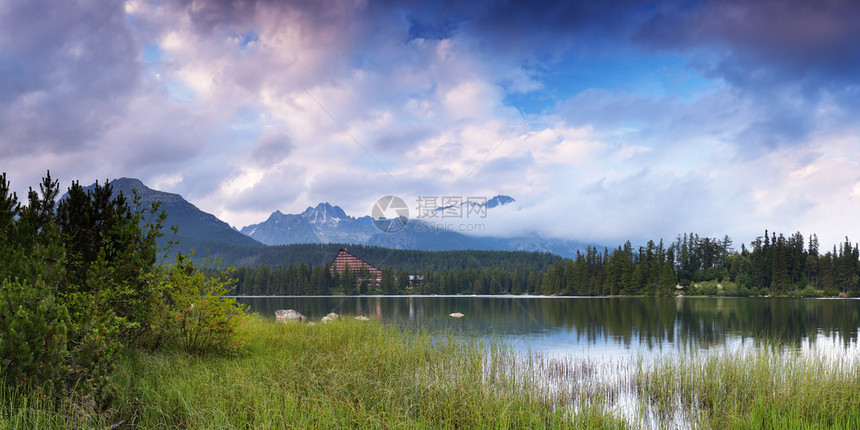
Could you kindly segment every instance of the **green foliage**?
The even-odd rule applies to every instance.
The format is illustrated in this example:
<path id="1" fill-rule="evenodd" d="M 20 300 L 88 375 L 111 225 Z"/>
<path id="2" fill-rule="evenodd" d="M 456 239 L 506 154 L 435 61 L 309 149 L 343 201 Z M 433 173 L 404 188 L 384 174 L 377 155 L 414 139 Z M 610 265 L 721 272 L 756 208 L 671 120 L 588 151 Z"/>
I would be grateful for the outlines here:
<path id="1" fill-rule="evenodd" d="M 84 410 L 104 409 L 113 399 L 115 391 L 111 382 L 121 351 L 157 337 L 170 339 L 164 345 L 178 345 L 189 353 L 201 354 L 234 350 L 241 345 L 236 329 L 244 310 L 218 297 L 230 288 L 226 282 L 211 279 L 181 261 L 176 266 L 162 269 L 156 266 L 160 250 L 157 245 L 165 215 L 156 201 L 143 210 L 132 211 L 122 192 L 114 196 L 110 183 L 87 190 L 75 181 L 69 189 L 67 198 L 56 205 L 60 185 L 47 173 L 37 192 L 30 188 L 27 206 L 20 206 L 4 174 L 0 175 L 0 334 L 0 382 L 8 389 L 37 390 L 42 396 L 51 393 L 75 400 Z M 134 193 L 134 206 L 141 207 L 138 196 Z"/>
<path id="2" fill-rule="evenodd" d="M 0 289 L 0 379 L 12 386 L 24 386 L 45 388 L 48 392 L 61 386 L 54 386 L 66 376 L 67 342 L 70 320 L 64 306 L 58 303 L 50 288 L 43 282 L 34 283 L 4 280 Z"/>
<path id="3" fill-rule="evenodd" d="M 328 265 L 323 265 L 311 267 L 305 264 L 294 264 L 287 267 L 277 267 L 271 268 L 267 265 L 262 265 L 255 268 L 239 268 L 229 275 L 235 282 L 235 286 L 228 294 L 233 295 L 324 295 L 339 293 L 348 295 L 361 294 L 385 294 L 392 295 L 409 293 L 430 294 L 516 294 L 539 293 L 544 274 L 542 271 L 525 269 L 508 270 L 493 268 L 478 269 L 474 268 L 460 269 L 454 268 L 432 271 L 428 269 L 423 272 L 410 272 L 402 269 L 395 274 L 393 270 L 388 268 L 382 269 L 382 278 L 377 286 L 372 282 L 360 282 L 370 275 L 346 270 L 343 274 L 331 273 Z M 410 276 L 424 277 L 419 280 L 410 280 Z"/>
<path id="4" fill-rule="evenodd" d="M 659 295 L 664 296 L 669 296 L 673 295 L 676 285 L 675 273 L 673 267 L 672 263 L 670 261 L 666 261 L 663 265 L 661 276 L 659 282 Z"/>
<path id="5" fill-rule="evenodd" d="M 58 224 L 64 236 L 67 259 L 66 265 L 68 276 L 66 284 L 61 291 L 66 294 L 84 293 L 91 294 L 98 293 L 101 297 L 101 303 L 123 318 L 124 323 L 119 333 L 125 342 L 131 342 L 144 334 L 151 321 L 148 303 L 151 298 L 151 288 L 148 282 L 150 273 L 154 270 L 158 252 L 157 239 L 162 235 L 161 229 L 165 214 L 159 210 L 159 203 L 154 203 L 148 208 L 133 212 L 122 193 L 114 196 L 110 182 L 106 181 L 104 186 L 95 185 L 91 190 L 85 190 L 75 181 L 69 189 L 68 197 L 58 205 L 57 214 Z M 134 206 L 139 207 L 139 198 L 134 194 Z M 79 310 L 71 309 L 76 315 Z"/>
<path id="6" fill-rule="evenodd" d="M 111 309 L 99 303 L 99 298 L 87 293 L 76 293 L 68 298 L 69 308 L 81 311 L 72 321 L 69 337 L 69 355 L 66 359 L 64 394 L 74 393 L 87 403 L 91 403 L 101 408 L 110 403 L 115 392 L 109 377 L 114 373 L 123 346 L 119 333 L 125 321 L 116 315 Z"/>
<path id="7" fill-rule="evenodd" d="M 690 295 L 713 296 L 717 295 L 719 291 L 719 284 L 715 281 L 703 281 L 690 287 Z"/>
<path id="8" fill-rule="evenodd" d="M 803 288 L 798 288 L 794 290 L 791 294 L 792 297 L 802 297 L 806 298 L 819 297 L 823 297 L 824 293 L 815 289 L 811 285 L 807 285 Z"/>
<path id="9" fill-rule="evenodd" d="M 739 296 L 739 289 L 737 284 L 733 282 L 729 281 L 724 281 L 722 284 L 723 290 L 723 294 L 727 296 Z"/>
<path id="10" fill-rule="evenodd" d="M 237 303 L 232 299 L 227 299 L 220 297 L 232 288 L 229 278 L 206 276 L 202 271 L 194 270 L 193 264 L 181 254 L 177 254 L 176 264 L 162 267 L 157 277 L 150 313 L 154 316 L 150 332 L 150 345 L 177 348 L 187 353 L 203 355 L 237 352 L 243 345 L 237 331 L 246 314 L 246 307 Z"/>
<path id="11" fill-rule="evenodd" d="M 833 251 L 820 255 L 817 235 L 810 236 L 808 249 L 804 247 L 804 237 L 798 232 L 787 237 L 766 231 L 764 235 L 751 242 L 751 251 L 741 244 L 741 251 L 733 251 L 731 238 L 701 238 L 695 234 L 684 234 L 667 248 L 652 241 L 635 251 L 629 242 L 610 252 L 606 250 L 601 254 L 596 248 L 588 247 L 585 253 L 578 253 L 576 259 L 567 259 L 552 265 L 546 270 L 542 292 L 546 294 L 589 295 L 670 295 L 674 283 L 688 288 L 688 293 L 696 295 L 768 295 L 813 297 L 811 296 L 860 295 L 860 248 L 847 239 L 838 247 L 834 246 Z"/>
<path id="12" fill-rule="evenodd" d="M 547 267 L 562 260 L 558 255 L 542 252 L 467 250 L 445 251 L 430 251 L 386 248 L 364 245 L 327 243 L 328 244 L 297 244 L 261 247 L 227 247 L 219 246 L 219 250 L 210 255 L 199 255 L 206 258 L 219 257 L 228 265 L 239 267 L 256 268 L 267 264 L 270 268 L 304 264 L 314 267 L 328 264 L 340 249 L 345 249 L 380 268 L 386 267 L 396 271 L 403 270 L 415 273 L 425 270 L 472 269 L 534 270 L 545 271 Z"/>

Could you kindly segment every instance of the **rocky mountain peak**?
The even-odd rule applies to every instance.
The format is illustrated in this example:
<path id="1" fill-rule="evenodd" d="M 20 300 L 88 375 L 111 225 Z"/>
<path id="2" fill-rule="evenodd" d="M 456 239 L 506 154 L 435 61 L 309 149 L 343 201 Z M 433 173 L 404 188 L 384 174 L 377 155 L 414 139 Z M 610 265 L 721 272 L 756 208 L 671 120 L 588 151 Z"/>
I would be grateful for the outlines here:
<path id="1" fill-rule="evenodd" d="M 309 206 L 301 215 L 312 224 L 338 223 L 341 220 L 348 218 L 345 212 L 340 207 L 331 205 L 327 202 L 318 204 L 315 208 Z"/>

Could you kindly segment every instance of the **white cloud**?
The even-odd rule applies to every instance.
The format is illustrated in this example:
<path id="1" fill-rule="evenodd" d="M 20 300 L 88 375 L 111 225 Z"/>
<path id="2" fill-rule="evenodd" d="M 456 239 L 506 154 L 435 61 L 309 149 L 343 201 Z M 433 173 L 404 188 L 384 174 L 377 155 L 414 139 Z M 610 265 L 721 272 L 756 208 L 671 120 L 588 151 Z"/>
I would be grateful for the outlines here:
<path id="1" fill-rule="evenodd" d="M 107 27 L 135 49 L 113 44 L 109 53 L 123 62 L 105 61 L 92 69 L 107 85 L 102 92 L 64 92 L 38 82 L 0 109 L 0 155 L 15 186 L 36 184 L 46 166 L 65 182 L 134 175 L 148 184 L 182 194 L 200 207 L 239 227 L 260 221 L 276 209 L 296 212 L 323 200 L 343 206 L 352 215 L 363 215 L 380 195 L 513 195 L 520 203 L 488 221 L 498 234 L 535 232 L 612 244 L 629 239 L 671 238 L 678 233 L 691 230 L 703 235 L 731 234 L 737 241 L 747 241 L 764 230 L 817 232 L 825 242 L 860 236 L 850 216 L 860 210 L 858 135 L 852 110 L 836 95 L 825 93 L 817 103 L 798 89 L 783 91 L 773 100 L 752 96 L 718 81 L 686 98 L 644 96 L 631 89 L 591 88 L 576 92 L 539 114 L 522 114 L 507 96 L 550 93 L 537 67 L 514 54 L 500 55 L 465 27 L 434 38 L 410 38 L 409 23 L 402 11 L 379 11 L 364 3 L 337 2 L 338 8 L 317 9 L 317 5 L 258 2 L 238 13 L 231 4 L 126 1 L 121 9 L 133 17 Z M 75 77 L 83 73 L 73 65 L 87 55 L 88 41 L 71 40 L 61 51 L 58 70 Z M 153 45 L 163 52 L 159 60 L 143 64 L 140 53 Z M 54 57 L 39 66 L 53 71 Z M 242 37 L 253 32 L 257 39 L 246 44 Z"/>

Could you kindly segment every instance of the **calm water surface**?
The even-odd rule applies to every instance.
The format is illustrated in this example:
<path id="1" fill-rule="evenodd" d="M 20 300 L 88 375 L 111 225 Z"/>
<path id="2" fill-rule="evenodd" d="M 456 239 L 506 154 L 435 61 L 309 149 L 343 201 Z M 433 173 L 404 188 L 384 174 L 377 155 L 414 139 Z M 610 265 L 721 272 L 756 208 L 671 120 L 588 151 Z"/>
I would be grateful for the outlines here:
<path id="1" fill-rule="evenodd" d="M 328 296 L 324 297 L 259 297 L 238 299 L 263 316 L 272 317 L 276 309 L 294 309 L 315 321 L 330 312 L 351 315 L 362 315 L 398 325 L 425 328 L 431 331 L 454 330 L 465 334 L 501 339 L 522 350 L 547 354 L 562 354 L 595 359 L 703 350 L 778 341 L 799 350 L 823 350 L 830 354 L 857 354 L 860 323 L 860 300 L 842 299 L 728 298 L 616 298 L 477 296 L 365 296 L 361 297 Z M 459 319 L 448 316 L 455 311 L 466 315 Z"/>

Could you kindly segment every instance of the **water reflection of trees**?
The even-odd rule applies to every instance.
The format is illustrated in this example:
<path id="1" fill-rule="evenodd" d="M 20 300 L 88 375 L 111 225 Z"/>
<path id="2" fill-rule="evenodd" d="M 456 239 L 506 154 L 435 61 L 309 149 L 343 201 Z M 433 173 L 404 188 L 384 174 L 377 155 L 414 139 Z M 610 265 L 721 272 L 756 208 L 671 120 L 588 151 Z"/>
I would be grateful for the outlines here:
<path id="1" fill-rule="evenodd" d="M 860 300 L 775 299 L 759 298 L 546 298 L 478 297 L 335 297 L 299 297 L 241 299 L 262 316 L 272 316 L 276 309 L 293 308 L 314 319 L 331 312 L 366 315 L 408 326 L 422 327 L 432 330 L 453 329 L 501 335 L 565 334 L 590 343 L 612 343 L 632 347 L 657 348 L 669 343 L 692 347 L 722 344 L 732 338 L 785 343 L 799 346 L 804 340 L 824 336 L 840 339 L 846 345 L 857 342 L 860 319 Z M 447 316 L 453 312 L 463 312 L 467 317 L 456 319 Z"/>

